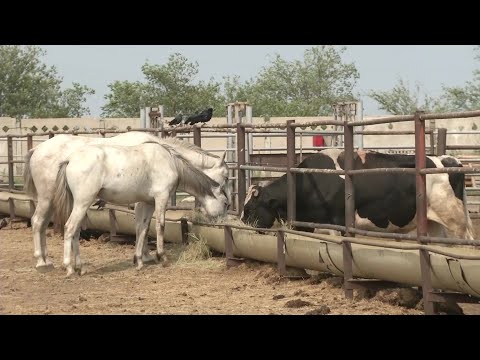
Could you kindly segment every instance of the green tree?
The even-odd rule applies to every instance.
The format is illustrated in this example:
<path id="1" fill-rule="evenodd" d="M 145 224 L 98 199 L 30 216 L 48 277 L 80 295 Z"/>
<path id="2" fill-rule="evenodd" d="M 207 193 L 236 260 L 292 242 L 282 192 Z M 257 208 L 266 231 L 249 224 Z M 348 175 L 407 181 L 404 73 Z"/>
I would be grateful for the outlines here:
<path id="1" fill-rule="evenodd" d="M 249 101 L 253 106 L 255 115 L 286 116 L 314 116 L 331 114 L 331 106 L 336 102 L 354 100 L 353 89 L 359 77 L 358 71 L 353 63 L 343 63 L 341 56 L 346 49 L 344 46 L 338 49 L 333 46 L 322 45 L 314 47 L 305 51 L 303 60 L 287 61 L 277 54 L 273 59 L 270 64 L 262 69 L 256 78 L 242 84 L 235 94 L 243 98 L 235 100 Z M 227 85 L 231 87 L 239 84 L 238 78 L 232 78 Z"/>
<path id="2" fill-rule="evenodd" d="M 28 117 L 58 117 L 81 116 L 89 113 L 89 109 L 85 106 L 86 96 L 93 94 L 94 90 L 76 83 L 71 88 L 61 91 L 61 84 L 63 80 L 58 74 L 55 66 L 47 67 L 40 58 L 47 53 L 38 46 L 16 46 L 2 45 L 0 49 L 0 116 L 8 116 L 17 118 Z"/>
<path id="3" fill-rule="evenodd" d="M 459 111 L 480 110 L 480 69 L 475 69 L 473 72 L 473 80 L 468 82 L 462 87 L 443 87 L 444 94 L 441 97 L 441 111 Z M 477 53 L 475 59 L 480 62 L 480 46 L 476 46 L 475 50 Z"/>
<path id="4" fill-rule="evenodd" d="M 103 115 L 108 117 L 117 116 L 138 116 L 140 108 L 158 104 L 164 105 L 165 116 L 174 116 L 177 112 L 182 111 L 186 114 L 202 110 L 210 106 L 214 108 L 214 116 L 217 114 L 224 115 L 224 98 L 221 94 L 221 84 L 211 79 L 207 82 L 201 81 L 195 81 L 199 71 L 199 66 L 197 62 L 191 62 L 181 54 L 176 53 L 169 56 L 167 63 L 161 65 L 145 63 L 141 68 L 147 82 L 132 83 L 127 81 L 121 82 L 117 81 L 109 85 L 110 93 L 105 96 L 106 104 L 102 107 Z"/>
<path id="5" fill-rule="evenodd" d="M 367 94 L 380 105 L 380 109 L 384 110 L 391 114 L 397 115 L 406 114 L 413 114 L 418 108 L 427 112 L 437 112 L 460 111 L 476 110 L 480 109 L 480 69 L 473 70 L 473 81 L 467 81 L 464 86 L 449 87 L 442 86 L 443 93 L 439 96 L 435 98 L 425 94 L 421 103 L 420 99 L 421 87 L 416 83 L 415 89 L 411 92 L 408 82 L 399 79 L 397 83 L 392 90 L 384 91 L 371 91 Z M 474 49 L 478 52 L 475 59 L 480 61 L 480 45 Z"/>
<path id="6" fill-rule="evenodd" d="M 381 110 L 384 110 L 393 115 L 400 115 L 413 114 L 417 109 L 421 109 L 427 112 L 431 112 L 440 107 L 439 101 L 425 94 L 422 105 L 420 100 L 422 91 L 420 85 L 416 83 L 413 92 L 410 88 L 408 81 L 404 81 L 403 79 L 399 78 L 397 83 L 392 90 L 382 91 L 371 91 L 367 94 L 378 103 Z"/>
<path id="7" fill-rule="evenodd" d="M 158 104 L 156 95 L 147 85 L 139 82 L 119 81 L 115 81 L 108 85 L 110 92 L 105 95 L 106 103 L 102 108 L 102 116 L 109 117 L 139 117 L 139 109 L 154 104 Z"/>

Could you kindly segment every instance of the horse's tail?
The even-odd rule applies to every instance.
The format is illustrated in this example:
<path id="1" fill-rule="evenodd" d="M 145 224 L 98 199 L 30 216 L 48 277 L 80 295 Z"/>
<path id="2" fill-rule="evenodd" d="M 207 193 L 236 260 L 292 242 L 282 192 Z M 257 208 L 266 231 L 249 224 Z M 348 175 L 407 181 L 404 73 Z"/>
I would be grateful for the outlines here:
<path id="1" fill-rule="evenodd" d="M 59 171 L 57 175 L 55 190 L 55 193 L 53 201 L 54 214 L 54 223 L 58 226 L 60 231 L 63 236 L 64 230 L 65 224 L 72 211 L 73 207 L 73 197 L 66 178 L 66 169 L 69 163 L 68 161 L 63 161 L 60 165 Z"/>
<path id="2" fill-rule="evenodd" d="M 30 166 L 30 160 L 32 156 L 35 149 L 32 149 L 28 151 L 28 152 L 25 156 L 25 163 L 24 172 L 23 174 L 24 184 L 23 188 L 26 194 L 33 199 L 36 199 L 37 195 L 37 193 L 36 188 L 31 175 Z"/>

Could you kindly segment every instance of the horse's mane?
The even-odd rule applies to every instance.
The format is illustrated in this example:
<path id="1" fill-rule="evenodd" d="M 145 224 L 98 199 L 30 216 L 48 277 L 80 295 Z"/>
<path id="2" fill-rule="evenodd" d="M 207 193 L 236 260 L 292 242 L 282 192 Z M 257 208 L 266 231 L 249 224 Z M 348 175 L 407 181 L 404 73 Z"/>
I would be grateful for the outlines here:
<path id="1" fill-rule="evenodd" d="M 170 143 L 175 146 L 182 147 L 186 149 L 191 150 L 203 155 L 219 159 L 219 156 L 212 154 L 193 144 L 183 140 L 181 140 L 177 138 L 169 137 L 171 138 L 164 138 L 163 141 L 167 143 Z"/>
<path id="2" fill-rule="evenodd" d="M 192 163 L 185 158 L 172 147 L 164 143 L 152 142 L 149 141 L 144 143 L 150 143 L 159 145 L 167 151 L 171 156 L 179 174 L 179 183 L 178 185 L 185 189 L 189 188 L 198 193 L 204 196 L 210 196 L 214 197 L 212 190 L 213 187 L 219 187 L 218 183 L 192 165 Z"/>
<path id="3" fill-rule="evenodd" d="M 201 156 L 202 162 L 202 167 L 208 167 L 207 162 L 213 160 L 219 160 L 220 158 L 219 156 L 215 155 L 204 150 L 197 146 L 186 141 L 175 138 L 167 138 L 162 140 L 162 145 L 169 147 L 171 146 L 183 148 L 183 149 L 192 151 L 196 153 Z M 222 160 L 221 166 L 227 167 L 226 163 Z M 210 167 L 214 167 L 218 165 L 217 161 Z"/>

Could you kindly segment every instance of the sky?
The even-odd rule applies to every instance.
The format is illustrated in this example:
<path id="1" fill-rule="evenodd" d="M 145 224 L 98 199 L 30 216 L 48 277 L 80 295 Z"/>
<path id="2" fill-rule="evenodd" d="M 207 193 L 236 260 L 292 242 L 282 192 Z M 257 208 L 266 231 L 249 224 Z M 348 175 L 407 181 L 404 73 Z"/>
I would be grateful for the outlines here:
<path id="1" fill-rule="evenodd" d="M 269 61 L 277 53 L 287 60 L 303 59 L 304 51 L 315 45 L 184 45 L 180 46 L 160 45 L 51 45 L 42 47 L 47 53 L 44 59 L 46 64 L 56 66 L 64 80 L 63 87 L 69 87 L 75 81 L 94 89 L 96 93 L 88 98 L 87 104 L 90 108 L 92 116 L 99 117 L 104 100 L 104 95 L 108 93 L 108 84 L 116 80 L 145 81 L 140 67 L 147 61 L 154 64 L 162 64 L 166 62 L 169 55 L 178 52 L 185 56 L 191 61 L 197 61 L 199 65 L 198 79 L 207 81 L 212 77 L 220 81 L 224 75 L 239 75 L 241 80 L 247 80 L 255 76 Z M 378 108 L 378 104 L 365 94 L 371 90 L 390 90 L 400 77 L 409 82 L 411 89 L 418 82 L 427 94 L 434 97 L 441 93 L 442 85 L 451 86 L 461 86 L 472 77 L 472 71 L 480 66 L 474 59 L 474 45 L 346 45 L 346 50 L 342 56 L 343 62 L 353 62 L 360 74 L 355 90 L 361 94 L 364 107 L 364 116 L 381 115 L 385 113 Z"/>

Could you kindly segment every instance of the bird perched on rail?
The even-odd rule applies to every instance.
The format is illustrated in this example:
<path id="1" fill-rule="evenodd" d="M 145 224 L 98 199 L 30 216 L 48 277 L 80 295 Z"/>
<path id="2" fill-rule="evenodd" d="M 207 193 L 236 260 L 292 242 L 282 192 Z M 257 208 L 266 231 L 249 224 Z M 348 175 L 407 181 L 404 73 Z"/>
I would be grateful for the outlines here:
<path id="1" fill-rule="evenodd" d="M 213 108 L 209 108 L 207 109 L 202 111 L 198 114 L 192 115 L 187 118 L 184 124 L 188 124 L 193 125 L 196 123 L 200 123 L 198 122 L 204 123 L 208 122 L 212 117 L 213 113 Z"/>
<path id="2" fill-rule="evenodd" d="M 185 116 L 184 116 L 182 111 L 181 111 L 168 123 L 171 127 L 173 125 L 177 125 L 185 122 Z"/>

